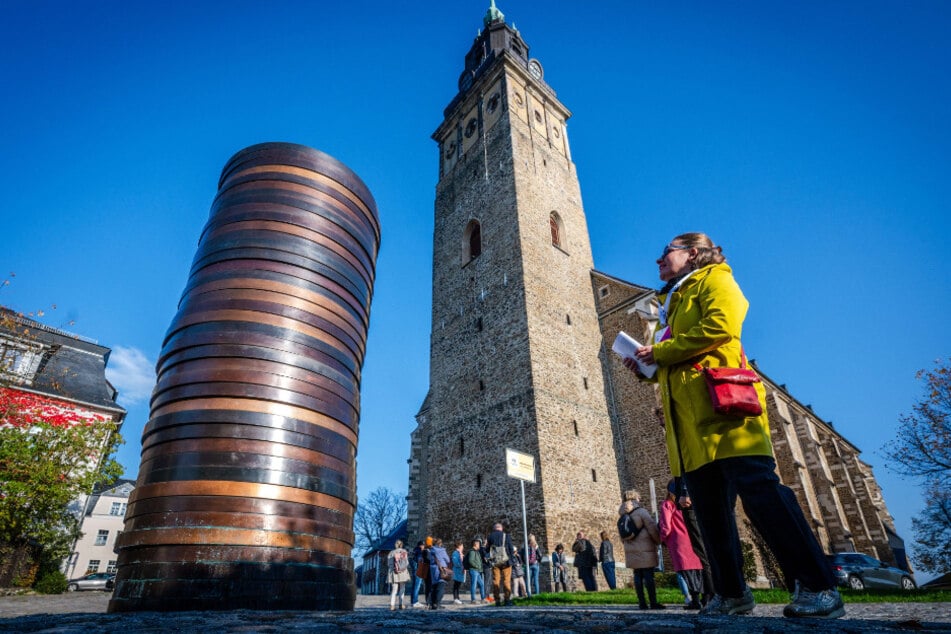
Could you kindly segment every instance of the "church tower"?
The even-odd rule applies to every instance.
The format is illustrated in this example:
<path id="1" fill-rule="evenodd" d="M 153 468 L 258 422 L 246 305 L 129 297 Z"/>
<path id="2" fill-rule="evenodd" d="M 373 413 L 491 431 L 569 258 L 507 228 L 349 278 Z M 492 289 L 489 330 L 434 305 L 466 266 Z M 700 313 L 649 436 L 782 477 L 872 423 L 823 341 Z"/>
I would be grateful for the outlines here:
<path id="1" fill-rule="evenodd" d="M 439 174 L 435 205 L 430 388 L 413 435 L 409 505 L 410 539 L 430 534 L 448 540 L 486 534 L 494 521 L 503 521 L 517 543 L 523 541 L 519 483 L 505 475 L 505 447 L 535 456 L 536 484 L 525 483 L 528 528 L 548 552 L 560 541 L 569 548 L 578 529 L 593 534 L 614 527 L 620 490 L 616 455 L 601 363 L 602 339 L 592 288 L 593 262 L 578 180 L 568 145 L 566 122 L 571 115 L 546 82 L 543 68 L 513 25 L 508 25 L 493 1 L 484 18 L 484 27 L 467 53 L 457 92 L 433 136 L 439 147 Z"/>

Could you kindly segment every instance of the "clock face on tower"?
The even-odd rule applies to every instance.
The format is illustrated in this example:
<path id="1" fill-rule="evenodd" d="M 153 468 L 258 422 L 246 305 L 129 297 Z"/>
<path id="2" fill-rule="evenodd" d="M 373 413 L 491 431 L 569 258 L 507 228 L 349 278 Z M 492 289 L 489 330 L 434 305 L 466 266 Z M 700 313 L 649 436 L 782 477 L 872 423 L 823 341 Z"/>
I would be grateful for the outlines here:
<path id="1" fill-rule="evenodd" d="M 540 63 L 537 59 L 533 59 L 529 61 L 528 68 L 530 74 L 537 80 L 541 80 L 543 77 L 543 69 Z"/>

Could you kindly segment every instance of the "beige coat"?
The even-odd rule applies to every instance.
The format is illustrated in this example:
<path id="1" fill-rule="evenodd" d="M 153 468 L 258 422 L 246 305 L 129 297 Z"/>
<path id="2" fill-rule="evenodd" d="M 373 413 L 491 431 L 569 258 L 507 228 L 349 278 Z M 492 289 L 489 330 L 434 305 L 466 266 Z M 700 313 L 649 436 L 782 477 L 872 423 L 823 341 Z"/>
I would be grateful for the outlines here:
<path id="1" fill-rule="evenodd" d="M 644 527 L 634 539 L 623 540 L 626 567 L 631 569 L 648 568 L 654 568 L 658 566 L 658 547 L 660 540 L 657 524 L 646 509 L 634 501 L 633 510 L 629 513 L 636 527 Z M 619 510 L 619 514 L 623 514 L 630 506 L 626 508 L 624 503 Z"/>

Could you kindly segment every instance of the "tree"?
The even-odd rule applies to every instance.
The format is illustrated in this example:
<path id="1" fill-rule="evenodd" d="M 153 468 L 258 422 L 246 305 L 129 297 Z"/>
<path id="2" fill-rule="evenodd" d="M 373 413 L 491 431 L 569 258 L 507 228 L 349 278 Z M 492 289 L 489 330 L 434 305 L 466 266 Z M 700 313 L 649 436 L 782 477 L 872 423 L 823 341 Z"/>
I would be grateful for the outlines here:
<path id="1" fill-rule="evenodd" d="M 70 505 L 97 485 L 114 481 L 122 472 L 122 467 L 110 456 L 120 441 L 114 422 L 104 416 L 76 409 L 69 403 L 0 386 L 0 542 L 16 546 L 31 543 L 41 547 L 43 560 L 58 562 L 64 558 L 79 535 L 79 516 Z"/>
<path id="2" fill-rule="evenodd" d="M 122 467 L 110 456 L 122 441 L 113 419 L 57 397 L 61 381 L 68 378 L 68 367 L 54 375 L 46 365 L 45 351 L 57 349 L 41 342 L 36 333 L 41 326 L 32 317 L 43 317 L 43 311 L 24 315 L 0 305 L 0 585 L 30 583 L 39 566 L 41 572 L 57 568 L 80 535 L 81 509 L 76 508 L 80 499 L 99 485 L 113 482 L 122 472 Z M 36 376 L 43 376 L 40 383 L 33 381 Z M 0 288 L 9 284 L 8 279 L 0 283 Z"/>
<path id="3" fill-rule="evenodd" d="M 385 487 L 379 487 L 368 494 L 365 500 L 359 503 L 354 518 L 354 528 L 355 538 L 354 551 L 362 554 L 395 530 L 399 523 L 406 519 L 406 512 L 407 506 L 405 497 Z"/>
<path id="4" fill-rule="evenodd" d="M 900 417 L 897 437 L 885 445 L 884 455 L 893 462 L 888 467 L 898 473 L 918 479 L 925 485 L 926 509 L 912 521 L 918 547 L 912 558 L 916 565 L 924 570 L 939 573 L 951 570 L 951 475 L 951 359 L 937 361 L 935 369 L 928 371 L 922 370 L 917 373 L 917 378 L 925 381 L 925 395 L 912 409 L 912 413 Z"/>

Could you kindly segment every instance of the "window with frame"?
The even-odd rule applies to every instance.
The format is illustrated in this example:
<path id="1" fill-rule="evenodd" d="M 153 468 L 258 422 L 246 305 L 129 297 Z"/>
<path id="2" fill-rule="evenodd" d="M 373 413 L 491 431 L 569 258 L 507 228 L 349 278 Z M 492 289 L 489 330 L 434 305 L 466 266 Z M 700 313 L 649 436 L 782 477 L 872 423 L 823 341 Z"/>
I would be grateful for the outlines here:
<path id="1" fill-rule="evenodd" d="M 110 530 L 106 530 L 100 529 L 97 534 L 94 545 L 99 546 L 106 545 L 108 539 L 109 531 Z"/>
<path id="2" fill-rule="evenodd" d="M 552 245 L 559 248 L 563 248 L 563 224 L 560 217 L 556 212 L 551 212 L 549 220 Z"/>
<path id="3" fill-rule="evenodd" d="M 463 259 L 464 263 L 468 263 L 481 255 L 482 251 L 481 224 L 476 220 L 471 220 L 467 226 L 464 235 L 464 255 Z"/>
<path id="4" fill-rule="evenodd" d="M 98 572 L 101 560 L 89 560 L 86 570 L 85 574 L 89 574 Z"/>
<path id="5" fill-rule="evenodd" d="M 107 565 L 107 569 L 106 572 L 112 574 L 116 573 L 117 571 L 117 560 L 109 560 Z"/>
<path id="6" fill-rule="evenodd" d="M 4 337 L 0 341 L 0 376 L 6 376 L 14 381 L 24 383 L 32 383 L 43 357 L 43 345 L 25 343 Z"/>
<path id="7" fill-rule="evenodd" d="M 127 507 L 127 503 L 112 502 L 109 514 L 115 516 L 122 516 L 125 514 Z"/>

